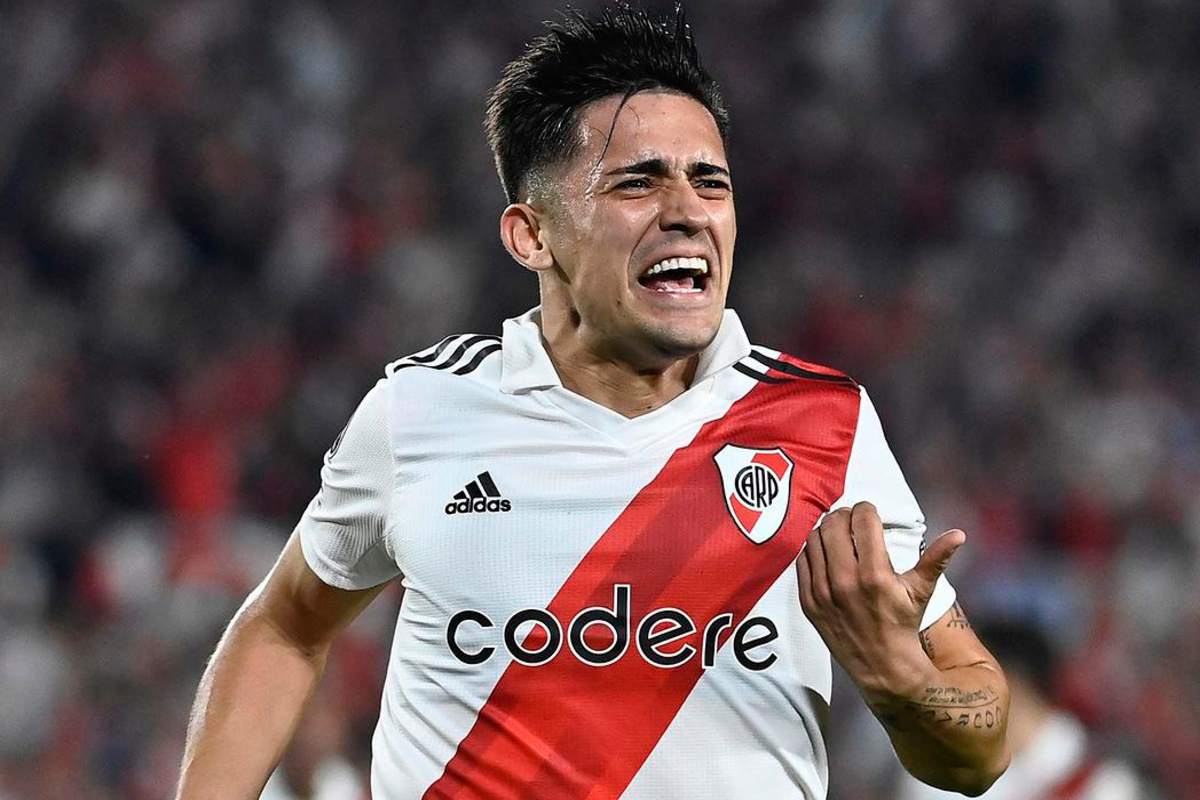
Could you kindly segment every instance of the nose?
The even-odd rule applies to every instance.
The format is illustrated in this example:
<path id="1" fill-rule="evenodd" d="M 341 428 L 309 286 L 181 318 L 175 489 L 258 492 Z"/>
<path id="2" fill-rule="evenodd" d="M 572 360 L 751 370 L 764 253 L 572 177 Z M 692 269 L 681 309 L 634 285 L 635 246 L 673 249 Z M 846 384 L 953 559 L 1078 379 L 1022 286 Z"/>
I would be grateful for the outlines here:
<path id="1" fill-rule="evenodd" d="M 665 194 L 659 217 L 660 229 L 664 231 L 678 231 L 689 235 L 693 235 L 707 228 L 711 221 L 703 200 L 689 181 L 685 181 L 674 185 Z"/>

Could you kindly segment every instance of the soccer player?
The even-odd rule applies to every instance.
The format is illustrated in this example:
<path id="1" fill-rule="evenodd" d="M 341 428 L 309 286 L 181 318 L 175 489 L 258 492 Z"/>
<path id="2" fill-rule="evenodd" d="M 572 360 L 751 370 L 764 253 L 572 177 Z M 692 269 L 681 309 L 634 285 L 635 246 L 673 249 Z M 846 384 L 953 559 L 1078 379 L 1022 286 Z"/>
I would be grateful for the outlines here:
<path id="1" fill-rule="evenodd" d="M 372 790 L 375 800 L 633 798 L 752 800 L 825 797 L 828 765 L 822 733 L 831 687 L 831 654 L 844 667 L 886 729 L 903 764 L 923 781 L 967 793 L 982 793 L 1006 767 L 1007 689 L 1002 672 L 973 634 L 942 573 L 965 534 L 949 532 L 920 553 L 924 519 L 887 445 L 868 395 L 846 375 L 750 343 L 735 312 L 725 309 L 736 236 L 733 182 L 726 153 L 727 113 L 679 12 L 665 21 L 616 5 L 594 18 L 573 17 L 555 25 L 507 68 L 490 98 L 486 126 L 508 202 L 499 232 L 509 254 L 538 277 L 541 306 L 503 324 L 503 336 L 458 335 L 390 365 L 325 458 L 321 486 L 273 570 L 233 619 L 201 681 L 178 790 L 184 800 L 254 798 L 284 749 L 319 678 L 332 639 L 390 580 L 401 579 L 404 590 L 373 747 Z"/>

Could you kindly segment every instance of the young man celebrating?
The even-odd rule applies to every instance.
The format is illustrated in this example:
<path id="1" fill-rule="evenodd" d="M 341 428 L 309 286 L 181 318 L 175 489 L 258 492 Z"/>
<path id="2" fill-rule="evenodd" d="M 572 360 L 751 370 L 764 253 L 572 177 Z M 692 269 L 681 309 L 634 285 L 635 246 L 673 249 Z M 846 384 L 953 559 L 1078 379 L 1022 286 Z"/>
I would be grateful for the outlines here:
<path id="1" fill-rule="evenodd" d="M 488 133 L 508 200 L 499 231 L 509 254 L 538 276 L 541 306 L 504 324 L 503 336 L 461 335 L 394 363 L 362 403 L 324 461 L 322 485 L 270 575 L 236 615 L 201 681 L 178 794 L 187 800 L 255 798 L 286 745 L 321 674 L 331 640 L 390 580 L 400 577 L 405 588 L 374 743 L 372 789 L 375 800 L 431 798 L 725 798 L 824 798 L 828 778 L 821 726 L 830 696 L 831 653 L 851 675 L 913 775 L 942 787 L 978 795 L 1004 770 L 1007 688 L 1000 669 L 972 633 L 941 573 L 964 536 L 951 531 L 919 554 L 924 523 L 863 390 L 844 375 L 750 344 L 735 313 L 725 309 L 736 236 L 733 189 L 726 153 L 727 114 L 680 15 L 663 22 L 621 6 L 556 25 L 508 67 L 489 101 Z"/>

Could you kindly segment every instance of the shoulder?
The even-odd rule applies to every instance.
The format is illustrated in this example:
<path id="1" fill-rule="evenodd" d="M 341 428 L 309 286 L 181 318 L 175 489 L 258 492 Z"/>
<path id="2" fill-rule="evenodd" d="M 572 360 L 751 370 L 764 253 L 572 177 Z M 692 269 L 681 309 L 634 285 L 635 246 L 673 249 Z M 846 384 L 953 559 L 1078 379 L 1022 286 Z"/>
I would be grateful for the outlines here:
<path id="1" fill-rule="evenodd" d="M 733 365 L 735 370 L 762 383 L 773 386 L 797 385 L 802 386 L 837 388 L 859 394 L 859 384 L 852 378 L 836 369 L 804 360 L 778 350 L 760 345 L 751 345 L 750 354 Z"/>
<path id="2" fill-rule="evenodd" d="M 493 371 L 498 373 L 499 354 L 501 350 L 501 339 L 498 335 L 465 333 L 448 336 L 440 342 L 391 362 L 385 369 L 385 380 L 391 382 L 436 380 L 441 377 L 462 377 L 471 376 L 475 379 L 486 378 Z"/>
<path id="3" fill-rule="evenodd" d="M 770 426 L 775 432 L 829 445 L 839 452 L 848 451 L 856 436 L 864 397 L 857 382 L 838 370 L 791 356 L 778 350 L 751 344 L 748 354 L 732 365 L 731 388 L 739 394 L 734 409 L 738 417 L 754 419 L 757 424 Z"/>
<path id="4" fill-rule="evenodd" d="M 388 420 L 390 432 L 397 437 L 432 424 L 437 425 L 456 417 L 447 411 L 478 413 L 495 407 L 502 373 L 501 338 L 497 335 L 464 333 L 450 336 L 435 344 L 391 362 L 384 368 L 384 376 L 379 382 L 380 400 Z"/>

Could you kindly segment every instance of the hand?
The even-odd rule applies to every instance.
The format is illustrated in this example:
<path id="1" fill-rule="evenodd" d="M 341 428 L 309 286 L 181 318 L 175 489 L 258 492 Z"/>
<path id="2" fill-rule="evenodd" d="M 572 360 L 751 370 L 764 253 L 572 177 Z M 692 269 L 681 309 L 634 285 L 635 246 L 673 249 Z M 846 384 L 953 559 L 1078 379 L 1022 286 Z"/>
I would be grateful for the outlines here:
<path id="1" fill-rule="evenodd" d="M 870 702 L 907 696 L 925 684 L 934 667 L 921 648 L 918 635 L 921 619 L 938 579 L 967 536 L 960 530 L 950 530 L 932 542 L 910 571 L 898 575 L 892 567 L 884 541 L 882 524 L 874 505 L 862 501 L 850 509 L 842 508 L 828 513 L 818 528 L 811 533 L 797 563 L 801 606 L 832 653 Z"/>

